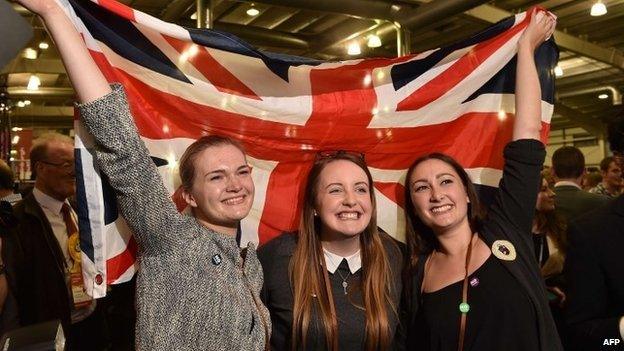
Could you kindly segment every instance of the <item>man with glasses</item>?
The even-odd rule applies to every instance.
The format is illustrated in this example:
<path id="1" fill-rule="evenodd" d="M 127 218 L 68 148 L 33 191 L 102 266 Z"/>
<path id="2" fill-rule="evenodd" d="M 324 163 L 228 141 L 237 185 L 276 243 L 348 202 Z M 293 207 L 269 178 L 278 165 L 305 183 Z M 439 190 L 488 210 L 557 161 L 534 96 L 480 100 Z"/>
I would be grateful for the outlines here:
<path id="1" fill-rule="evenodd" d="M 13 260 L 10 275 L 18 305 L 18 311 L 21 324 L 25 326 L 59 318 L 64 328 L 69 350 L 95 350 L 100 349 L 98 344 L 106 339 L 101 331 L 106 330 L 100 313 L 94 313 L 96 302 L 84 293 L 80 261 L 79 238 L 76 213 L 68 200 L 75 192 L 74 146 L 72 138 L 56 133 L 44 134 L 34 141 L 30 154 L 31 169 L 35 183 L 33 191 L 14 207 L 14 213 L 18 223 L 12 239 L 11 255 Z"/>
<path id="2" fill-rule="evenodd" d="M 570 345 L 574 345 L 576 350 L 624 350 L 624 261 L 622 257 L 624 252 L 624 195 L 619 195 L 604 207 L 588 214 L 571 223 L 568 231 L 569 247 L 564 269 L 567 285 L 566 319 L 573 339 Z M 624 148 L 624 115 L 620 115 L 611 122 L 608 129 L 609 144 L 616 160 L 622 168 Z"/>

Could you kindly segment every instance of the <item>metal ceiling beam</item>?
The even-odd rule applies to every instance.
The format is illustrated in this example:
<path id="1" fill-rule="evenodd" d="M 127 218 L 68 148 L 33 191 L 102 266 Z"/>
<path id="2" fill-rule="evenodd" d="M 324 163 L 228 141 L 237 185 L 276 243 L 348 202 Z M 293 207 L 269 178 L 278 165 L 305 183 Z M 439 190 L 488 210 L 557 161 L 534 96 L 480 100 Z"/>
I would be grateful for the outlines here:
<path id="1" fill-rule="evenodd" d="M 442 19 L 454 16 L 474 7 L 487 2 L 487 0 L 456 0 L 432 1 L 421 5 L 417 7 L 406 4 L 384 0 L 321 0 L 317 1 L 301 0 L 253 0 L 255 2 L 278 6 L 291 7 L 324 12 L 343 14 L 361 18 L 376 19 L 385 21 L 374 28 L 378 35 L 387 37 L 391 35 L 396 35 L 397 22 L 404 31 L 413 28 L 417 31 L 420 29 L 434 24 Z M 334 37 L 319 40 L 320 45 L 315 45 L 315 49 L 323 50 L 341 44 L 355 33 L 348 33 L 351 35 L 343 35 L 338 39 Z"/>
<path id="2" fill-rule="evenodd" d="M 60 59 L 43 59 L 39 58 L 34 60 L 17 57 L 3 68 L 0 74 L 30 73 L 60 74 L 66 74 L 63 63 Z"/>
<path id="3" fill-rule="evenodd" d="M 443 1 L 433 1 L 423 4 L 415 11 L 401 11 L 395 21 L 401 24 L 401 26 L 409 29 L 417 26 L 420 27 L 428 26 L 436 23 L 441 20 L 457 15 L 474 8 L 487 2 L 487 0 L 447 0 Z"/>
<path id="4" fill-rule="evenodd" d="M 30 106 L 21 108 L 13 108 L 11 115 L 12 118 L 20 117 L 73 117 L 74 113 L 74 108 L 71 106 L 34 106 Z"/>
<path id="5" fill-rule="evenodd" d="M 598 92 L 603 92 L 607 91 L 611 92 L 611 97 L 613 105 L 622 105 L 622 95 L 620 91 L 616 88 L 608 85 L 593 87 L 592 88 L 580 89 L 581 90 L 576 89 L 571 91 L 564 92 L 560 92 L 556 93 L 557 98 L 562 98 L 581 95 L 590 94 Z"/>
<path id="6" fill-rule="evenodd" d="M 42 96 L 65 97 L 71 97 L 75 95 L 74 88 L 54 87 L 41 87 L 37 90 L 29 90 L 23 87 L 8 87 L 7 90 L 8 93 L 11 98 L 16 98 L 36 96 Z"/>
<path id="7" fill-rule="evenodd" d="M 12 127 L 31 128 L 61 129 L 72 129 L 74 125 L 73 118 L 65 117 L 60 118 L 17 118 L 11 121 Z"/>
<path id="8" fill-rule="evenodd" d="M 269 5 L 331 13 L 346 15 L 354 17 L 370 19 L 391 20 L 395 18 L 400 12 L 412 10 L 417 7 L 402 3 L 380 0 L 317 0 L 313 1 L 307 0 L 244 0 L 244 2 L 255 3 L 260 3 Z"/>
<path id="9" fill-rule="evenodd" d="M 604 136 L 605 132 L 604 124 L 603 126 L 601 122 L 598 126 L 592 117 L 583 114 L 574 109 L 567 106 L 559 102 L 555 104 L 555 112 L 561 115 L 574 123 L 588 132 L 599 138 Z"/>
<path id="10" fill-rule="evenodd" d="M 160 18 L 165 21 L 170 22 L 175 22 L 194 4 L 195 0 L 172 0 L 161 13 Z"/>
<path id="11" fill-rule="evenodd" d="M 624 53 L 614 48 L 610 49 L 594 44 L 558 30 L 554 34 L 557 44 L 562 48 L 578 54 L 610 65 L 624 71 Z M 495 23 L 503 19 L 512 15 L 512 13 L 506 11 L 487 4 L 479 6 L 467 11 L 466 14 L 489 23 Z"/>

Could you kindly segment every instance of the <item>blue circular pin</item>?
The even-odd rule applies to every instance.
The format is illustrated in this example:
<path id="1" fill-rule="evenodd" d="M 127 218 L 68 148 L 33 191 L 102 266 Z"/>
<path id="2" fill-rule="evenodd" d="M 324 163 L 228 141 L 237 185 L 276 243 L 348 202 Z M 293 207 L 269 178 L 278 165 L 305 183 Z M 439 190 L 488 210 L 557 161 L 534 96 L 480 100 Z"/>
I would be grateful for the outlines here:
<path id="1" fill-rule="evenodd" d="M 220 255 L 218 254 L 214 254 L 216 255 L 212 256 L 212 263 L 215 265 L 219 265 L 222 261 L 222 259 Z"/>

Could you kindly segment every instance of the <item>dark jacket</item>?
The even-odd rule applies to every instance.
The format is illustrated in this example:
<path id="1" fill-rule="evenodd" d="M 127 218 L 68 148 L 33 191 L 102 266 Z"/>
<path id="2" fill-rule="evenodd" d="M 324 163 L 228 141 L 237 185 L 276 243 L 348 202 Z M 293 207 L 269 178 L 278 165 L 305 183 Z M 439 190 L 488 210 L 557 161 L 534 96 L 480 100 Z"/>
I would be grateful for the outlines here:
<path id="1" fill-rule="evenodd" d="M 624 195 L 620 195 L 606 206 L 588 214 L 571 223 L 568 230 L 569 247 L 564 269 L 567 285 L 566 320 L 570 328 L 573 344 L 580 350 L 596 350 L 604 348 L 603 343 L 605 339 L 621 339 L 618 322 L 624 315 L 624 260 L 623 256 L 624 244 Z M 609 350 L 624 350 L 624 342 L 620 342 L 618 348 L 610 346 Z"/>
<path id="2" fill-rule="evenodd" d="M 17 302 L 20 323 L 24 326 L 54 319 L 60 319 L 65 327 L 70 326 L 70 303 L 69 292 L 65 273 L 67 269 L 63 254 L 46 216 L 32 193 L 14 207 L 14 214 L 18 222 L 17 227 L 13 229 L 6 241 L 5 253 L 7 261 L 9 285 Z"/>
<path id="3" fill-rule="evenodd" d="M 564 216 L 568 222 L 575 219 L 584 214 L 606 204 L 609 200 L 609 198 L 605 196 L 597 194 L 589 193 L 571 185 L 559 185 L 554 188 L 555 196 L 555 205 L 556 211 Z"/>

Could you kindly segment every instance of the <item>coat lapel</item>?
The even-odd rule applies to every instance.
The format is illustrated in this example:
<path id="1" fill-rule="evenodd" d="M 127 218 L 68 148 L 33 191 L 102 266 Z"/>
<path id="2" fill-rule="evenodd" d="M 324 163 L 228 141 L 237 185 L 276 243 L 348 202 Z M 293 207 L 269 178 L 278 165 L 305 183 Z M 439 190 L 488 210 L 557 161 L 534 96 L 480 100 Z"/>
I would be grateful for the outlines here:
<path id="1" fill-rule="evenodd" d="M 40 233 L 41 237 L 40 239 L 45 241 L 51 252 L 54 257 L 59 273 L 64 280 L 65 278 L 66 264 L 65 259 L 59 244 L 52 230 L 51 226 L 39 204 L 37 202 L 33 194 L 29 194 L 24 200 L 24 212 L 38 221 L 42 230 Z"/>

